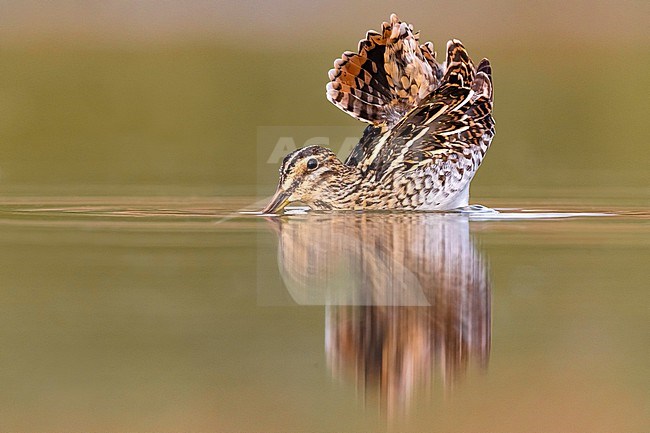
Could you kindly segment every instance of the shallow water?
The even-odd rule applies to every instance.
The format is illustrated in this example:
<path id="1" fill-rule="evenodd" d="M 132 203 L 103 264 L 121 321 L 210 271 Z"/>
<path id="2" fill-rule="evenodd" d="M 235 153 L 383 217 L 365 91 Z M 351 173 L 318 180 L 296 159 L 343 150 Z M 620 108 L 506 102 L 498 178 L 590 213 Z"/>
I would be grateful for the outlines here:
<path id="1" fill-rule="evenodd" d="M 520 206 L 500 199 L 482 203 L 500 212 L 471 214 L 382 213 L 338 215 L 311 213 L 273 218 L 239 214 L 240 210 L 260 208 L 250 198 L 65 198 L 5 197 L 0 206 L 0 431 L 494 431 L 647 431 L 649 424 L 650 340 L 648 329 L 650 234 L 648 209 L 627 203 L 614 207 L 592 202 L 528 200 Z"/>
<path id="2" fill-rule="evenodd" d="M 420 3 L 320 4 L 316 15 L 292 2 L 203 2 L 182 2 L 60 2 L 2 2 L 0 23 L 0 432 L 427 432 L 650 432 L 649 233 L 648 143 L 650 40 L 646 25 L 649 2 L 544 2 L 524 7 L 513 1 L 436 4 L 424 9 Z M 461 38 L 475 61 L 487 56 L 494 67 L 496 138 L 472 185 L 472 201 L 499 211 L 457 215 L 386 213 L 331 215 L 310 212 L 276 219 L 238 213 L 264 207 L 252 197 L 273 194 L 282 158 L 295 147 L 322 143 L 345 158 L 365 127 L 330 104 L 324 96 L 328 70 L 345 49 L 356 49 L 359 38 L 388 18 L 390 11 L 411 22 L 423 41 L 433 41 L 440 57 L 449 38 Z"/>

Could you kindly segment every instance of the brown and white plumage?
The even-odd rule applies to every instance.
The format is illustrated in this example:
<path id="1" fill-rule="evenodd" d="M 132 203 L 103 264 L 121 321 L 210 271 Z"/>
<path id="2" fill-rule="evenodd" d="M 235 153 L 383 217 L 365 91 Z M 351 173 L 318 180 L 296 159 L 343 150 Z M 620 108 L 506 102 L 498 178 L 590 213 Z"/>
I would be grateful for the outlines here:
<path id="1" fill-rule="evenodd" d="M 438 64 L 432 43 L 419 44 L 419 38 L 410 25 L 402 22 L 393 13 L 388 23 L 383 23 L 381 33 L 370 31 L 359 44 L 358 53 L 345 52 L 329 72 L 330 81 L 327 85 L 327 98 L 339 108 L 357 119 L 370 123 L 359 142 L 344 163 L 332 160 L 331 153 L 322 147 L 299 149 L 287 157 L 304 169 L 309 159 L 317 159 L 315 172 L 306 169 L 293 173 L 281 168 L 281 177 L 292 179 L 291 185 L 301 186 L 301 194 L 280 189 L 265 211 L 274 212 L 290 201 L 301 201 L 317 209 L 395 209 L 444 210 L 468 205 L 469 184 L 481 163 L 494 135 L 494 121 L 492 117 L 493 92 L 490 62 L 484 58 L 476 68 L 462 43 L 454 38 L 448 42 L 445 63 Z"/>
<path id="2" fill-rule="evenodd" d="M 416 106 L 437 87 L 442 74 L 442 67 L 436 61 L 432 43 L 418 45 L 418 33 L 414 34 L 411 25 L 399 21 L 396 15 L 392 14 L 389 22 L 383 22 L 381 33 L 370 30 L 359 43 L 358 53 L 347 51 L 334 62 L 334 67 L 328 74 L 331 81 L 327 85 L 327 96 L 330 101 L 347 113 L 360 120 L 377 125 L 385 123 L 391 126 L 398 122 L 408 111 Z"/>

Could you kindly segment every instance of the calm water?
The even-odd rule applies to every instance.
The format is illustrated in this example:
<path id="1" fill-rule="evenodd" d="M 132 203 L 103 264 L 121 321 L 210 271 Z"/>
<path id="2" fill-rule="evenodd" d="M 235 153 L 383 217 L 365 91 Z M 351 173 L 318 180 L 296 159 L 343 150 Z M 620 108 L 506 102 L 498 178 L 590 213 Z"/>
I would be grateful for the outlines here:
<path id="1" fill-rule="evenodd" d="M 0 2 L 0 432 L 171 432 L 535 432 L 650 432 L 650 193 L 647 163 L 650 73 L 649 2 L 552 1 L 522 4 L 512 0 L 435 3 L 379 1 L 368 4 L 327 0 L 314 4 L 281 0 L 265 2 L 135 2 L 86 0 L 85 2 Z M 472 185 L 472 201 L 500 211 L 469 214 L 300 214 L 272 219 L 238 212 L 263 208 L 253 197 L 270 195 L 276 187 L 279 163 L 291 145 L 325 144 L 337 152 L 359 139 L 365 126 L 331 105 L 324 96 L 328 70 L 344 50 L 353 50 L 368 29 L 377 29 L 394 11 L 443 54 L 447 39 L 461 38 L 473 59 L 490 58 L 494 74 L 496 138 Z"/>
<path id="2" fill-rule="evenodd" d="M 12 198 L 3 198 L 0 213 L 0 431 L 233 431 L 324 431 L 426 431 L 501 432 L 546 431 L 633 432 L 650 430 L 650 335 L 648 331 L 650 216 L 647 208 L 630 202 L 604 206 L 599 200 L 481 201 L 501 213 L 453 214 L 383 213 L 334 215 L 313 213 L 271 218 L 242 214 L 238 210 L 259 208 L 250 199 L 114 198 Z"/>

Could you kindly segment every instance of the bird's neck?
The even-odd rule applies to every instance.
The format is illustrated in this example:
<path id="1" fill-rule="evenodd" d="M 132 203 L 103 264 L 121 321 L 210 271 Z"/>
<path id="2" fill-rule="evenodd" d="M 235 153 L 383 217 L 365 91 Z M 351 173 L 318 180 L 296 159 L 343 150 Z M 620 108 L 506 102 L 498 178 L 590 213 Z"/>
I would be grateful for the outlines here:
<path id="1" fill-rule="evenodd" d="M 358 168 L 352 167 L 344 166 L 341 173 L 340 179 L 331 192 L 330 204 L 333 209 L 354 209 L 358 200 L 362 188 L 363 180 L 361 172 Z"/>

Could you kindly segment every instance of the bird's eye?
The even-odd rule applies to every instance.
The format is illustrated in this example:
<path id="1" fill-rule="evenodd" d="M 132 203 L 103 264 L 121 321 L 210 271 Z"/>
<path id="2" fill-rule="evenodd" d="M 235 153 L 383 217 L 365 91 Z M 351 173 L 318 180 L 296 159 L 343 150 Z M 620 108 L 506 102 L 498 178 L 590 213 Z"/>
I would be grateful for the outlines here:
<path id="1" fill-rule="evenodd" d="M 317 168 L 318 167 L 318 163 L 317 159 L 313 158 L 310 158 L 307 162 L 307 167 L 309 170 L 313 170 Z"/>

